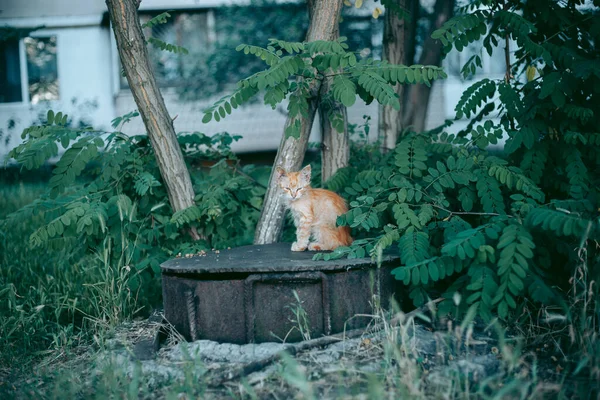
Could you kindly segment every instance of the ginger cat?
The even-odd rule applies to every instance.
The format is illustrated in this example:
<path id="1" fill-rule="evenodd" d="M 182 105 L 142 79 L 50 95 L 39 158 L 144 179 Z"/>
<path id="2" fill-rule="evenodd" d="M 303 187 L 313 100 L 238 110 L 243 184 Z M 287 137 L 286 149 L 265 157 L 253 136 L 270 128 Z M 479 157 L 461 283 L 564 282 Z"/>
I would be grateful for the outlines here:
<path id="1" fill-rule="evenodd" d="M 346 226 L 342 227 L 336 227 L 336 218 L 349 210 L 343 198 L 331 191 L 323 189 L 314 189 L 310 187 L 311 168 L 309 164 L 298 172 L 287 172 L 281 167 L 276 168 L 276 181 L 282 189 L 287 208 L 291 210 L 296 228 L 296 240 L 291 247 L 291 251 L 303 251 L 307 249 L 311 251 L 332 250 L 340 246 L 349 246 L 353 240 L 350 235 L 350 228 Z M 314 241 L 308 241 L 312 237 Z"/>

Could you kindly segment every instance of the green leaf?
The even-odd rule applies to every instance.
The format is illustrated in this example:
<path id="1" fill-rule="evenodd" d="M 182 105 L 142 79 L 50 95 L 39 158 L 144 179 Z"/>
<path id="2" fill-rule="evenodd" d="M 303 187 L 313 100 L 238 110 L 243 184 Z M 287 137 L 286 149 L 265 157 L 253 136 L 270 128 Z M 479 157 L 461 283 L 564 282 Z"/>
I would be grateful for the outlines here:
<path id="1" fill-rule="evenodd" d="M 349 79 L 342 75 L 337 75 L 334 79 L 332 87 L 334 98 L 342 103 L 345 107 L 351 107 L 355 103 L 356 97 L 356 85 Z"/>

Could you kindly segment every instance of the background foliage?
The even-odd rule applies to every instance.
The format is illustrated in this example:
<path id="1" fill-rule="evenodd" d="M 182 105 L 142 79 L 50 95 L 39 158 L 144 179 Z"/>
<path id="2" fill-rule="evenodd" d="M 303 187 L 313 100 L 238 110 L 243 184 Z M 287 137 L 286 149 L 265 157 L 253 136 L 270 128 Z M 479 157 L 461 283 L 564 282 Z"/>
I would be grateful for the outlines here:
<path id="1" fill-rule="evenodd" d="M 272 37 L 277 37 L 292 41 L 301 41 L 305 35 L 308 27 L 308 17 L 304 4 L 274 4 L 268 1 L 253 0 L 250 6 L 230 6 L 218 8 L 215 13 L 216 40 L 205 53 L 186 57 L 194 66 L 190 71 L 190 76 L 186 77 L 186 86 L 180 91 L 184 99 L 203 99 L 230 89 L 231 86 L 244 77 L 257 72 L 263 68 L 261 60 L 244 57 L 235 51 L 236 46 L 243 42 L 257 41 L 261 43 Z"/>
<path id="2" fill-rule="evenodd" d="M 529 321 L 534 314 L 553 321 L 552 326 L 578 327 L 580 334 L 557 340 L 583 354 L 576 370 L 587 366 L 593 375 L 598 361 L 597 326 L 600 313 L 597 282 L 600 277 L 597 248 L 599 236 L 598 207 L 598 104 L 594 99 L 600 94 L 599 30 L 597 9 L 581 1 L 557 2 L 533 1 L 472 1 L 432 35 L 444 43 L 447 52 L 453 47 L 460 51 L 470 43 L 483 40 L 483 51 L 492 52 L 493 47 L 512 39 L 519 45 L 513 57 L 507 47 L 507 75 L 501 80 L 480 79 L 465 91 L 456 107 L 456 119 L 469 118 L 469 125 L 455 136 L 444 133 L 448 124 L 430 132 L 408 134 L 391 153 L 372 166 L 342 170 L 326 184 L 332 189 L 344 191 L 352 209 L 337 222 L 352 227 L 359 240 L 330 254 L 318 254 L 317 258 L 377 256 L 384 249 L 397 247 L 403 265 L 394 270 L 394 276 L 410 287 L 410 297 L 415 306 L 439 296 L 448 300 L 440 304 L 441 312 L 461 316 L 469 307 L 488 323 L 498 317 L 510 324 Z M 471 74 L 481 66 L 481 55 L 475 55 L 464 65 L 463 74 Z M 490 154 L 486 149 L 503 138 L 508 138 L 502 153 Z"/>
<path id="3" fill-rule="evenodd" d="M 86 318 L 102 325 L 115 323 L 147 306 L 154 306 L 160 302 L 159 266 L 166 258 L 251 243 L 253 228 L 258 217 L 266 182 L 265 168 L 241 167 L 229 145 L 238 138 L 223 134 L 208 137 L 198 132 L 178 135 L 178 139 L 193 179 L 197 206 L 175 214 L 171 210 L 152 149 L 146 136 L 129 137 L 119 132 L 120 127 L 139 114 L 133 112 L 113 120 L 114 132 L 101 132 L 88 128 L 69 128 L 67 115 L 50 111 L 44 124 L 30 127 L 23 132 L 24 142 L 9 154 L 26 169 L 34 170 L 43 166 L 48 159 L 56 157 L 60 146 L 65 149 L 52 170 L 47 186 L 41 185 L 27 197 L 34 200 L 22 207 L 7 207 L 0 226 L 3 267 L 0 284 L 3 301 L 8 301 L 9 307 L 1 311 L 6 317 L 0 325 L 2 344 L 29 341 L 32 348 L 47 346 L 49 338 L 58 333 L 46 326 L 47 334 L 23 336 L 30 329 L 41 328 L 51 313 L 58 329 L 70 320 L 70 330 L 82 328 Z M 190 224 L 196 227 L 206 240 L 193 242 L 185 232 Z M 61 298 L 54 310 L 45 303 L 56 304 L 58 299 L 49 300 L 46 296 Z"/>
<path id="4" fill-rule="evenodd" d="M 432 81 L 446 77 L 445 73 L 440 67 L 416 65 L 411 66 L 395 65 L 368 57 L 359 59 L 354 51 L 350 51 L 344 36 L 335 41 L 289 42 L 277 39 L 270 39 L 266 48 L 245 44 L 237 45 L 236 50 L 256 57 L 264 61 L 269 67 L 237 82 L 238 89 L 232 94 L 223 97 L 205 110 L 203 122 L 207 123 L 213 119 L 219 121 L 259 92 L 263 94 L 264 103 L 274 108 L 288 98 L 287 110 L 290 118 L 307 117 L 309 110 L 309 99 L 317 98 L 329 111 L 329 116 L 335 129 L 343 133 L 344 121 L 340 113 L 336 111 L 335 104 L 341 104 L 346 107 L 351 107 L 359 96 L 367 105 L 376 100 L 379 104 L 399 109 L 399 100 L 392 87 L 397 84 L 420 83 L 431 85 Z M 285 129 L 285 136 L 300 137 L 301 119 L 297 119 Z M 315 93 L 315 82 L 332 78 L 330 91 L 323 93 Z"/>
<path id="5" fill-rule="evenodd" d="M 302 42 L 306 36 L 309 22 L 306 5 L 301 3 L 277 3 L 270 0 L 251 0 L 248 6 L 228 5 L 214 10 L 215 39 L 203 52 L 193 52 L 182 57 L 187 65 L 182 79 L 185 84 L 178 89 L 183 99 L 202 99 L 228 91 L 240 80 L 264 69 L 264 63 L 259 58 L 251 58 L 235 50 L 240 43 L 267 43 L 270 38 L 277 38 L 290 42 Z M 368 53 L 380 59 L 381 48 L 371 38 L 383 31 L 383 21 L 354 15 L 349 7 L 344 7 L 342 11 L 343 17 L 340 23 L 340 34 L 349 38 L 348 42 L 351 48 Z M 360 25 L 360 29 L 355 28 L 356 22 Z"/>
<path id="6" fill-rule="evenodd" d="M 411 303 L 419 306 L 431 298 L 444 297 L 439 310 L 451 317 L 477 314 L 480 319 L 519 327 L 527 322 L 534 333 L 553 331 L 556 345 L 572 353 L 571 372 L 599 380 L 600 364 L 598 286 L 599 277 L 598 246 L 599 119 L 600 71 L 599 55 L 600 25 L 597 8 L 578 0 L 563 2 L 474 0 L 434 34 L 447 48 L 464 49 L 470 42 L 483 41 L 483 52 L 512 39 L 520 47 L 508 50 L 505 79 L 480 79 L 464 92 L 456 108 L 456 119 L 468 118 L 468 127 L 453 135 L 446 133 L 449 124 L 428 132 L 408 132 L 392 152 L 380 155 L 377 145 L 358 140 L 352 146 L 352 164 L 323 185 L 346 196 L 351 210 L 337 221 L 354 228 L 354 245 L 314 257 L 321 258 L 379 256 L 384 249 L 398 249 L 401 263 L 393 274 L 408 287 Z M 118 129 L 137 115 L 136 111 L 113 120 L 114 132 L 99 132 L 87 127 L 70 127 L 68 116 L 49 111 L 46 122 L 23 131 L 24 142 L 10 153 L 27 171 L 39 168 L 65 148 L 49 178 L 49 190 L 15 188 L 24 201 L 13 202 L 5 195 L 0 232 L 0 250 L 3 266 L 0 277 L 0 298 L 8 307 L 0 309 L 0 347 L 3 358 L 13 357 L 20 349 L 35 350 L 66 346 L 78 339 L 77 331 L 87 325 L 110 326 L 159 298 L 156 282 L 159 263 L 168 257 L 251 243 L 270 169 L 241 165 L 228 146 L 237 138 L 224 134 L 209 137 L 197 132 L 178 136 L 193 179 L 197 205 L 173 215 L 147 138 L 123 136 Z M 260 63 L 233 71 L 244 76 L 234 93 L 219 100 L 204 116 L 205 121 L 223 118 L 258 92 L 273 107 L 289 97 L 288 112 L 300 116 L 306 109 L 308 82 L 333 74 L 332 90 L 323 97 L 350 106 L 358 97 L 390 106 L 399 105 L 391 86 L 398 83 L 428 82 L 446 75 L 437 67 L 395 66 L 368 58 L 360 60 L 343 41 L 307 43 L 270 39 L 266 48 L 242 44 L 236 49 Z M 481 57 L 475 54 L 462 68 L 466 77 L 481 67 Z M 192 225 L 207 239 L 193 243 L 184 231 Z M 491 147 L 508 138 L 503 151 Z M 286 135 L 297 135 L 293 125 Z M 368 133 L 368 122 L 361 129 Z"/>

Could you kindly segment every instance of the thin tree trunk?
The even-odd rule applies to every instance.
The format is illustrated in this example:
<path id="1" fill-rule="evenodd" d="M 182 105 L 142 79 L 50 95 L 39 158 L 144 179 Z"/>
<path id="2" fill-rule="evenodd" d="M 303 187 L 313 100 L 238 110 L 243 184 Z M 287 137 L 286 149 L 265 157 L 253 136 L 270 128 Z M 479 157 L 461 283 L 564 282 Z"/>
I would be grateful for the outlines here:
<path id="1" fill-rule="evenodd" d="M 172 121 L 165 106 L 163 98 L 159 90 L 152 70 L 149 63 L 147 47 L 137 13 L 140 0 L 106 0 L 120 58 L 135 101 L 142 118 L 155 154 L 161 175 L 165 183 L 170 203 L 174 211 L 178 211 L 194 206 L 194 193 L 189 173 L 185 164 L 181 150 L 178 144 Z M 201 239 L 196 230 L 192 229 L 190 233 L 194 240 Z"/>
<path id="2" fill-rule="evenodd" d="M 411 18 L 410 24 L 405 37 L 405 59 L 406 65 L 412 65 L 415 63 L 416 43 L 416 39 L 418 23 L 421 15 L 421 6 L 419 0 L 410 0 L 408 7 L 408 11 Z"/>
<path id="3" fill-rule="evenodd" d="M 416 15 L 412 13 L 414 9 L 418 10 L 418 0 L 396 0 L 396 5 L 402 9 L 402 14 L 395 12 L 389 7 L 386 9 L 384 22 L 383 53 L 384 58 L 391 64 L 407 64 L 407 58 L 409 50 L 407 46 L 410 42 L 409 37 L 413 31 L 412 26 L 415 21 Z M 395 87 L 395 91 L 400 100 L 400 109 L 396 110 L 388 106 L 381 106 L 380 132 L 380 136 L 382 140 L 381 149 L 385 153 L 395 147 L 399 135 L 402 129 L 402 119 L 404 104 L 404 85 L 398 84 Z M 417 7 L 413 7 L 415 3 Z"/>
<path id="4" fill-rule="evenodd" d="M 320 101 L 319 108 L 319 113 L 322 137 L 321 156 L 322 163 L 321 176 L 322 183 L 330 179 L 339 168 L 347 167 L 349 160 L 349 139 L 346 107 L 336 102 L 333 104 L 333 112 L 339 115 L 343 120 L 343 131 L 339 132 L 334 128 L 328 114 L 331 110 L 332 106 Z M 322 92 L 328 92 L 333 78 L 329 77 L 323 84 Z"/>
<path id="5" fill-rule="evenodd" d="M 283 228 L 284 210 L 280 191 L 274 178 L 275 166 L 294 171 L 300 169 L 306 150 L 317 107 L 318 95 L 322 81 L 314 79 L 311 84 L 310 90 L 313 95 L 308 101 L 309 107 L 308 117 L 299 116 L 292 118 L 288 117 L 285 127 L 295 122 L 295 118 L 301 121 L 301 130 L 299 138 L 288 137 L 284 134 L 282 138 L 274 164 L 267 191 L 265 195 L 262 212 L 255 232 L 254 243 L 259 244 L 273 243 L 279 240 Z M 337 35 L 342 2 L 341 0 L 308 0 L 310 23 L 306 40 L 310 41 L 321 40 L 333 40 Z"/>
<path id="6" fill-rule="evenodd" d="M 409 8 L 410 15 L 414 17 L 409 27 L 408 32 L 405 36 L 405 59 L 406 65 L 412 65 L 416 63 L 415 54 L 416 56 L 417 42 L 417 27 L 418 27 L 422 9 L 419 0 L 412 0 L 410 4 L 410 10 Z M 404 120 L 404 116 L 406 113 L 406 105 L 408 101 L 408 96 L 410 87 L 406 87 L 403 93 L 403 97 L 401 101 L 403 115 L 402 122 L 402 128 L 405 129 Z"/>
<path id="7" fill-rule="evenodd" d="M 347 167 L 349 159 L 349 143 L 347 117 L 347 112 L 346 107 L 333 99 L 327 102 L 323 102 L 321 98 L 318 109 L 322 135 L 321 158 L 322 162 L 321 175 L 322 182 L 326 182 L 339 168 Z M 343 128 L 342 132 L 338 132 L 334 127 L 330 118 L 331 113 L 343 119 Z M 325 77 L 321 93 L 328 93 L 333 82 L 333 77 Z M 333 40 L 339 38 L 339 25 L 336 23 L 336 31 L 329 40 Z"/>
<path id="8" fill-rule="evenodd" d="M 423 45 L 423 49 L 418 64 L 440 66 L 442 58 L 442 45 L 441 41 L 432 39 L 431 34 L 440 27 L 453 16 L 455 4 L 455 0 L 437 0 L 435 5 L 432 24 L 426 40 Z M 414 131 L 419 132 L 424 131 L 427 117 L 431 88 L 423 84 L 417 84 L 410 87 L 403 120 L 403 126 L 411 126 Z"/>

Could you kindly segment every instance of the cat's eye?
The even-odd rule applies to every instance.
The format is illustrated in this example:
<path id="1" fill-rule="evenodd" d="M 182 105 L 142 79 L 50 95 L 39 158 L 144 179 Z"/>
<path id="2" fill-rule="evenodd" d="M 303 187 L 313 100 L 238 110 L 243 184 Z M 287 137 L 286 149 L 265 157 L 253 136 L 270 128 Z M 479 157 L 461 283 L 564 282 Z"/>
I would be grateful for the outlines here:
<path id="1" fill-rule="evenodd" d="M 285 187 L 284 190 L 290 191 L 291 189 L 289 187 Z"/>

